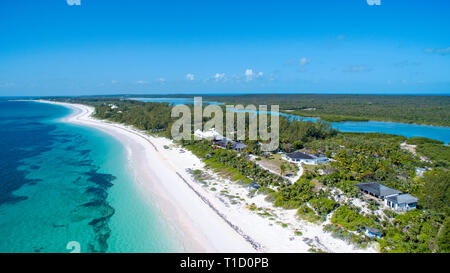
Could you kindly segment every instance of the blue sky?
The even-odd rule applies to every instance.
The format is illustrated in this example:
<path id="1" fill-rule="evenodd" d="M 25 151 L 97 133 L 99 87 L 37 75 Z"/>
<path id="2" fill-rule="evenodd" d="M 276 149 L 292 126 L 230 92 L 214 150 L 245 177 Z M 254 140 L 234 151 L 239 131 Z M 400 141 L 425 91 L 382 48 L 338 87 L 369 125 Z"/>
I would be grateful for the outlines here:
<path id="1" fill-rule="evenodd" d="M 0 95 L 71 95 L 141 93 L 253 93 L 289 93 L 450 93 L 450 1 L 381 0 L 381 6 L 369 6 L 365 0 L 265 1 L 239 0 L 211 1 L 73 0 L 2 0 L 0 10 Z"/>

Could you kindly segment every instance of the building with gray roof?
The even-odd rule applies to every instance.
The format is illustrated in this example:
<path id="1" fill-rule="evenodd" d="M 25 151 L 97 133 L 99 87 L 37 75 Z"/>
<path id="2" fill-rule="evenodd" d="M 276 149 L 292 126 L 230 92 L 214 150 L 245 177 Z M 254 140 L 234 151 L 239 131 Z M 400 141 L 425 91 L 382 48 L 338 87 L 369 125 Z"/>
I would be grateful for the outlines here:
<path id="1" fill-rule="evenodd" d="M 398 211 L 408 211 L 416 208 L 418 200 L 417 198 L 409 194 L 403 193 L 402 192 L 383 185 L 376 182 L 367 182 L 363 183 L 354 184 L 364 193 L 369 194 L 377 198 L 384 200 L 385 205 L 389 207 Z"/>
<path id="2" fill-rule="evenodd" d="M 409 194 L 398 194 L 400 195 L 396 195 L 387 197 L 385 201 L 387 206 L 399 211 L 409 211 L 416 208 L 418 200 L 417 198 Z"/>
<path id="3" fill-rule="evenodd" d="M 366 182 L 364 183 L 360 183 L 356 184 L 356 185 L 361 191 L 381 199 L 385 199 L 385 197 L 393 195 L 399 194 L 402 192 L 383 185 L 376 182 Z"/>

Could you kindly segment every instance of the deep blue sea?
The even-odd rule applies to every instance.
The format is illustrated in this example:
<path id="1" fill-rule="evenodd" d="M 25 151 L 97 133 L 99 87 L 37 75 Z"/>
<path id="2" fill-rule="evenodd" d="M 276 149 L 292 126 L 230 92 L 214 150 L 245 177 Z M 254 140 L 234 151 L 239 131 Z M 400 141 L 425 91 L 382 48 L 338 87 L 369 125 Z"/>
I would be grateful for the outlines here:
<path id="1" fill-rule="evenodd" d="M 68 124 L 60 121 L 62 117 L 69 115 L 71 110 L 61 106 L 40 103 L 0 100 L 0 252 L 71 252 L 66 247 L 69 242 L 74 241 L 78 242 L 82 252 L 174 252 L 183 251 L 182 241 L 172 234 L 173 227 L 169 226 L 155 205 L 139 192 L 128 164 L 124 148 L 118 141 L 106 134 L 90 128 Z"/>

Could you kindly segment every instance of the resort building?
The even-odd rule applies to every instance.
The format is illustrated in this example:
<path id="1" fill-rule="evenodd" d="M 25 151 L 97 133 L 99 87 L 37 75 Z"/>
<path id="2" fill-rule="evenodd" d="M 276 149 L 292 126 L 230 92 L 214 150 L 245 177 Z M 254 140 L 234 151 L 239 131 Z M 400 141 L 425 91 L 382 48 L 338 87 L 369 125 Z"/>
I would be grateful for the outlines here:
<path id="1" fill-rule="evenodd" d="M 396 195 L 387 197 L 385 201 L 386 206 L 387 206 L 399 211 L 409 211 L 416 208 L 418 200 L 417 198 L 409 194 L 399 194 L 401 195 Z"/>
<path id="2" fill-rule="evenodd" d="M 409 194 L 405 194 L 400 191 L 393 189 L 383 185 L 376 182 L 368 182 L 364 183 L 359 183 L 355 185 L 364 193 L 368 194 L 384 201 L 384 203 L 386 206 L 398 211 L 408 211 L 416 208 L 418 200 L 417 198 Z"/>
<path id="3" fill-rule="evenodd" d="M 293 162 L 297 162 L 306 164 L 310 164 L 314 165 L 321 164 L 328 162 L 329 158 L 322 156 L 318 156 L 312 155 L 296 151 L 298 152 L 294 152 L 283 155 L 283 158 L 288 161 Z"/>

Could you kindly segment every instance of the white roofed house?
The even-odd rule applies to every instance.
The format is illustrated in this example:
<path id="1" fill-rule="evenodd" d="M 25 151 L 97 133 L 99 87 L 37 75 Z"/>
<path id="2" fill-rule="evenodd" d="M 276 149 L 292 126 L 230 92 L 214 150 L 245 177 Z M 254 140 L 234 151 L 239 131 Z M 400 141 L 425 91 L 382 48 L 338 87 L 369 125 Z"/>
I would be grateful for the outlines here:
<path id="1" fill-rule="evenodd" d="M 112 109 L 111 110 L 119 108 L 118 107 L 118 106 L 113 104 L 109 104 L 108 106 Z"/>
<path id="2" fill-rule="evenodd" d="M 215 129 L 216 128 L 212 128 L 204 132 L 199 129 L 197 129 L 194 133 L 194 135 L 202 138 L 211 139 L 221 139 L 223 138 L 221 134 L 218 133 Z"/>
<path id="3" fill-rule="evenodd" d="M 323 156 L 317 156 L 300 152 L 296 151 L 298 152 L 295 152 L 289 153 L 283 156 L 285 160 L 293 162 L 297 162 L 307 164 L 314 164 L 312 165 L 322 164 L 328 162 L 329 159 Z"/>

